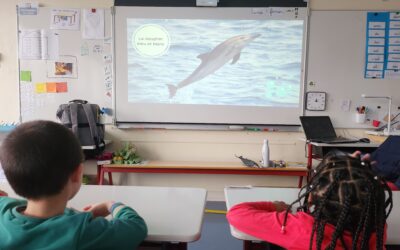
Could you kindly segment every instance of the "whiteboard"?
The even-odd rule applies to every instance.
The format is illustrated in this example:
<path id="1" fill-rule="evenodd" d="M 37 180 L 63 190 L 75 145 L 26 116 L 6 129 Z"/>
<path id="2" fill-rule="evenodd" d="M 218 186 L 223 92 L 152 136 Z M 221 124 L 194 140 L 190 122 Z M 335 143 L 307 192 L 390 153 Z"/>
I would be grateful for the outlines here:
<path id="1" fill-rule="evenodd" d="M 83 99 L 97 104 L 102 108 L 112 108 L 112 93 L 110 86 L 106 86 L 105 81 L 105 66 L 108 65 L 112 70 L 112 63 L 105 62 L 104 56 L 108 56 L 112 55 L 111 23 L 111 9 L 104 9 L 105 25 L 105 34 L 104 39 L 87 40 L 82 38 L 83 18 L 83 11 L 81 8 L 80 30 L 55 30 L 59 37 L 59 55 L 76 60 L 76 76 L 72 78 L 61 77 L 53 78 L 54 74 L 49 73 L 49 63 L 55 63 L 47 60 L 19 60 L 19 71 L 31 71 L 31 81 L 22 81 L 21 78 L 19 83 L 20 91 L 20 98 L 21 122 L 38 119 L 56 120 L 56 111 L 59 105 L 74 99 Z M 37 15 L 18 15 L 18 30 L 37 29 L 41 29 L 50 30 L 51 8 L 45 7 L 40 7 Z M 46 83 L 48 82 L 67 82 L 68 91 L 60 93 L 38 93 L 35 89 L 37 83 Z"/>
<path id="2" fill-rule="evenodd" d="M 400 80 L 376 79 L 365 79 L 364 74 L 366 35 L 366 27 L 367 11 L 312 11 L 310 18 L 308 48 L 308 63 L 306 91 L 326 91 L 328 98 L 326 111 L 306 111 L 306 115 L 329 115 L 335 127 L 350 128 L 367 128 L 371 127 L 369 123 L 363 124 L 358 124 L 355 122 L 356 106 L 367 105 L 369 109 L 367 114 L 367 118 L 374 119 L 381 119 L 386 114 L 388 105 L 387 100 L 381 99 L 366 99 L 361 97 L 361 94 L 385 96 L 392 96 L 393 100 L 393 105 L 392 110 L 398 111 L 396 107 L 400 105 Z M 351 100 L 350 110 L 346 111 L 342 110 L 341 105 L 344 100 Z M 381 105 L 381 110 L 376 107 Z M 310 81 L 314 84 L 310 86 Z"/>

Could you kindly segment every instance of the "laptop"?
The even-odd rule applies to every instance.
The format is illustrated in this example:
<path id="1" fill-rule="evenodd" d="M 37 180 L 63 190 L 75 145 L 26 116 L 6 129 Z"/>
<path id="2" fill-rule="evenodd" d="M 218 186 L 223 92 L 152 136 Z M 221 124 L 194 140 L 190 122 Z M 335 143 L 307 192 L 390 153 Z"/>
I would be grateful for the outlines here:
<path id="1" fill-rule="evenodd" d="M 314 142 L 327 143 L 333 144 L 346 143 L 355 143 L 360 141 L 357 139 L 351 139 L 337 136 L 329 116 L 300 116 L 300 120 L 307 140 Z"/>

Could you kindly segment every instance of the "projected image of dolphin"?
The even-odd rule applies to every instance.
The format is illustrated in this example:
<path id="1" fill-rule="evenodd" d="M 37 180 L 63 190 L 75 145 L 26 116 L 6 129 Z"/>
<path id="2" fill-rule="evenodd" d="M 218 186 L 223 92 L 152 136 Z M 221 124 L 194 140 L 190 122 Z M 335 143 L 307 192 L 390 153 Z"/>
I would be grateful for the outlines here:
<path id="1" fill-rule="evenodd" d="M 256 38 L 260 36 L 260 34 L 249 34 L 245 35 L 240 35 L 232 37 L 223 42 L 218 45 L 211 51 L 197 56 L 201 60 L 201 64 L 185 79 L 175 86 L 171 84 L 167 84 L 169 91 L 169 98 L 174 97 L 178 89 L 182 88 L 186 86 L 202 79 L 213 73 L 223 66 L 228 62 L 232 60 L 231 64 L 235 64 L 239 60 L 242 49 L 248 44 Z"/>

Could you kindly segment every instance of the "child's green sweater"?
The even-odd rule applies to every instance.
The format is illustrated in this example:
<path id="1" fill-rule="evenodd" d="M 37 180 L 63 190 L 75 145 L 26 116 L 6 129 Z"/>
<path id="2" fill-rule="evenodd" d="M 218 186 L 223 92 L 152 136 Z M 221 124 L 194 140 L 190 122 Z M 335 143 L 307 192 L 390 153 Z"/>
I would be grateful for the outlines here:
<path id="1" fill-rule="evenodd" d="M 124 207 L 120 209 L 113 219 L 109 221 L 101 217 L 93 218 L 91 213 L 87 212 L 78 212 L 72 209 L 66 209 L 63 215 L 53 217 L 46 219 L 42 219 L 30 217 L 23 215 L 18 211 L 26 205 L 26 201 L 13 199 L 6 197 L 0 197 L 0 249 L 5 250 L 23 249 L 52 250 L 58 249 L 62 250 L 95 249 L 115 249 L 122 250 L 127 249 L 131 250 L 136 248 L 147 236 L 147 228 L 143 219 L 132 209 L 128 207 Z"/>

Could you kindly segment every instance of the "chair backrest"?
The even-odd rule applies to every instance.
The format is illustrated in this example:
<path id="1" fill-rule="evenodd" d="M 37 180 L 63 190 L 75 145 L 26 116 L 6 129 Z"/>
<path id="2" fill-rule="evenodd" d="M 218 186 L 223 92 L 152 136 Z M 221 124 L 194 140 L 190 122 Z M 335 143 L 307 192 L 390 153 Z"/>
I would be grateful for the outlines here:
<path id="1" fill-rule="evenodd" d="M 377 162 L 375 169 L 378 174 L 385 177 L 388 180 L 393 182 L 397 185 L 400 183 L 396 183 L 400 176 L 400 136 L 389 136 L 371 155 L 371 160 Z"/>

